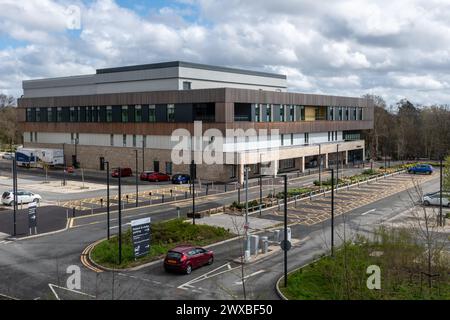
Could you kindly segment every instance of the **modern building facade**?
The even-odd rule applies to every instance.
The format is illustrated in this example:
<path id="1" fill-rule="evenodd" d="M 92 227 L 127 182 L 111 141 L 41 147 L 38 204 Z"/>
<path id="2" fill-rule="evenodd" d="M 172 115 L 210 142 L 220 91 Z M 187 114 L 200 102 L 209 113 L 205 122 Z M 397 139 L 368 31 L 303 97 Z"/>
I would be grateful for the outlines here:
<path id="1" fill-rule="evenodd" d="M 364 142 L 361 138 L 361 131 L 373 128 L 373 102 L 367 99 L 287 92 L 286 76 L 282 75 L 189 63 L 176 61 L 172 62 L 97 70 L 96 74 L 80 76 L 23 81 L 24 96 L 18 100 L 20 126 L 23 133 L 25 147 L 63 148 L 67 163 L 76 163 L 85 168 L 104 169 L 104 161 L 109 161 L 112 167 L 130 167 L 134 171 L 151 170 L 172 173 L 189 173 L 189 161 L 179 164 L 173 159 L 174 151 L 180 143 L 173 139 L 174 129 L 186 129 L 192 136 L 201 121 L 201 134 L 208 135 L 193 148 L 192 138 L 188 152 L 195 158 L 221 134 L 224 138 L 221 142 L 221 152 L 225 155 L 223 163 L 207 164 L 198 160 L 197 177 L 204 180 L 225 182 L 236 180 L 242 182 L 245 165 L 250 166 L 250 176 L 261 174 L 261 162 L 265 168 L 269 167 L 272 174 L 296 170 L 303 171 L 310 167 L 316 167 L 320 161 L 325 169 L 339 158 L 342 163 L 364 159 Z M 244 137 L 229 135 L 228 131 L 239 132 L 257 132 L 251 136 Z M 268 152 L 263 146 L 268 144 L 277 152 Z M 136 168 L 136 153 L 139 160 Z"/>

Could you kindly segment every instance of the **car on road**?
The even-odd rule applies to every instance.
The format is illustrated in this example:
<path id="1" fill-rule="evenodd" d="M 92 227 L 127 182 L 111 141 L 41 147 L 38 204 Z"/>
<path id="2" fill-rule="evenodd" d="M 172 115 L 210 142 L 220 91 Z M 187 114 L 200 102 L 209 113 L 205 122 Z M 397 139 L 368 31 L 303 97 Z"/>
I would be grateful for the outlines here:
<path id="1" fill-rule="evenodd" d="M 431 165 L 427 164 L 418 164 L 408 169 L 408 173 L 417 174 L 417 173 L 432 174 L 434 169 L 433 168 Z"/>
<path id="2" fill-rule="evenodd" d="M 200 267 L 206 265 L 211 265 L 214 260 L 214 255 L 213 251 L 209 250 L 199 247 L 187 245 L 180 245 L 168 251 L 168 252 L 164 260 L 164 268 L 167 272 L 171 271 L 180 272 L 187 274 L 191 274 L 192 270 Z"/>
<path id="3" fill-rule="evenodd" d="M 166 174 L 167 173 L 155 172 L 150 173 L 152 174 L 147 175 L 147 181 L 152 182 L 166 181 L 170 181 L 170 175 Z"/>
<path id="4" fill-rule="evenodd" d="M 127 177 L 132 176 L 132 172 L 131 168 L 120 168 L 120 176 L 123 177 Z M 112 177 L 119 177 L 119 170 L 117 167 L 115 170 L 114 168 L 111 174 Z"/>
<path id="5" fill-rule="evenodd" d="M 422 200 L 422 204 L 426 206 L 433 205 L 440 205 L 440 192 L 435 192 L 433 193 L 425 194 Z M 448 193 L 444 193 L 443 191 L 442 198 L 442 205 L 445 206 L 450 207 L 450 194 Z"/>
<path id="6" fill-rule="evenodd" d="M 18 190 L 17 193 L 17 203 L 20 204 L 25 204 L 33 202 L 38 203 L 42 200 L 41 196 L 39 194 L 35 194 L 31 192 L 22 190 Z M 13 191 L 8 191 L 10 192 L 3 192 L 1 202 L 6 205 L 13 205 L 14 203 L 14 195 Z"/>
<path id="7" fill-rule="evenodd" d="M 187 174 L 176 174 L 172 176 L 172 183 L 175 184 L 180 184 L 189 183 L 190 181 L 190 176 Z"/>
<path id="8" fill-rule="evenodd" d="M 9 152 L 7 152 L 2 155 L 2 159 L 11 160 L 15 159 L 14 158 L 14 154 Z"/>

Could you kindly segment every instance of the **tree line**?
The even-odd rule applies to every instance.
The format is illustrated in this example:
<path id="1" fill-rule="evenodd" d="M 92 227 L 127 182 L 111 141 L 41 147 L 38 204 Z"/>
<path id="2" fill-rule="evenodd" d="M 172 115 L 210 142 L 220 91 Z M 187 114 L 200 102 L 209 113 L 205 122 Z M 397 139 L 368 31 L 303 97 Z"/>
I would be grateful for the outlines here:
<path id="1" fill-rule="evenodd" d="M 16 104 L 16 100 L 13 96 L 0 93 L 0 145 L 8 145 L 10 149 L 13 145 L 21 142 L 21 135 L 18 129 L 17 112 Z"/>
<path id="2" fill-rule="evenodd" d="M 386 103 L 382 97 L 374 95 L 365 95 L 364 98 L 371 98 L 374 102 L 374 128 L 366 132 L 366 139 L 368 156 L 373 159 L 382 159 L 385 157 L 390 157 L 395 160 L 412 160 L 425 159 L 438 160 L 450 153 L 450 105 L 433 105 L 429 106 L 421 105 L 415 105 L 406 99 L 402 99 L 393 106 L 387 107 Z"/>

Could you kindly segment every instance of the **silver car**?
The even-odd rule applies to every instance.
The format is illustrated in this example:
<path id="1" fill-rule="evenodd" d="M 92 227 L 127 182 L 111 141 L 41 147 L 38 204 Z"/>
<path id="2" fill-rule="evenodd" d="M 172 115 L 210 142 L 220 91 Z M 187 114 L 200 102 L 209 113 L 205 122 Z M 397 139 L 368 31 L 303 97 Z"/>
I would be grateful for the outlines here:
<path id="1" fill-rule="evenodd" d="M 17 193 L 17 204 L 25 204 L 33 202 L 38 203 L 42 200 L 41 196 L 39 194 L 35 194 L 31 192 L 22 190 L 18 190 Z M 7 192 L 3 192 L 1 202 L 6 205 L 13 205 L 14 203 L 14 193 L 11 191 Z"/>
<path id="2" fill-rule="evenodd" d="M 422 204 L 426 206 L 433 205 L 440 205 L 440 192 L 434 192 L 436 193 L 432 193 L 424 195 L 422 200 Z M 442 196 L 442 205 L 450 207 L 450 203 L 449 198 L 450 200 L 450 194 L 446 193 L 443 193 Z"/>
<path id="3" fill-rule="evenodd" d="M 4 153 L 2 156 L 2 159 L 11 160 L 15 159 L 14 158 L 14 154 L 12 153 L 6 152 L 8 153 Z"/>

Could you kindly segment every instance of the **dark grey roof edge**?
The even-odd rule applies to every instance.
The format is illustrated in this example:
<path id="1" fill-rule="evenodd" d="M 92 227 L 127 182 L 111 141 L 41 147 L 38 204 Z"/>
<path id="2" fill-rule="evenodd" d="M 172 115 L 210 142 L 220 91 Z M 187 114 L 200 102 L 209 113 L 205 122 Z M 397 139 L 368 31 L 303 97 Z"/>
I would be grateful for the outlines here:
<path id="1" fill-rule="evenodd" d="M 143 70 L 164 68 L 177 67 L 188 67 L 192 68 L 226 72 L 243 74 L 259 76 L 276 78 L 283 79 L 287 79 L 286 75 L 271 73 L 256 71 L 241 69 L 218 66 L 202 64 L 180 61 L 172 61 L 170 62 L 166 62 L 147 64 L 120 67 L 97 69 L 95 73 L 100 74 L 120 72 Z"/>

